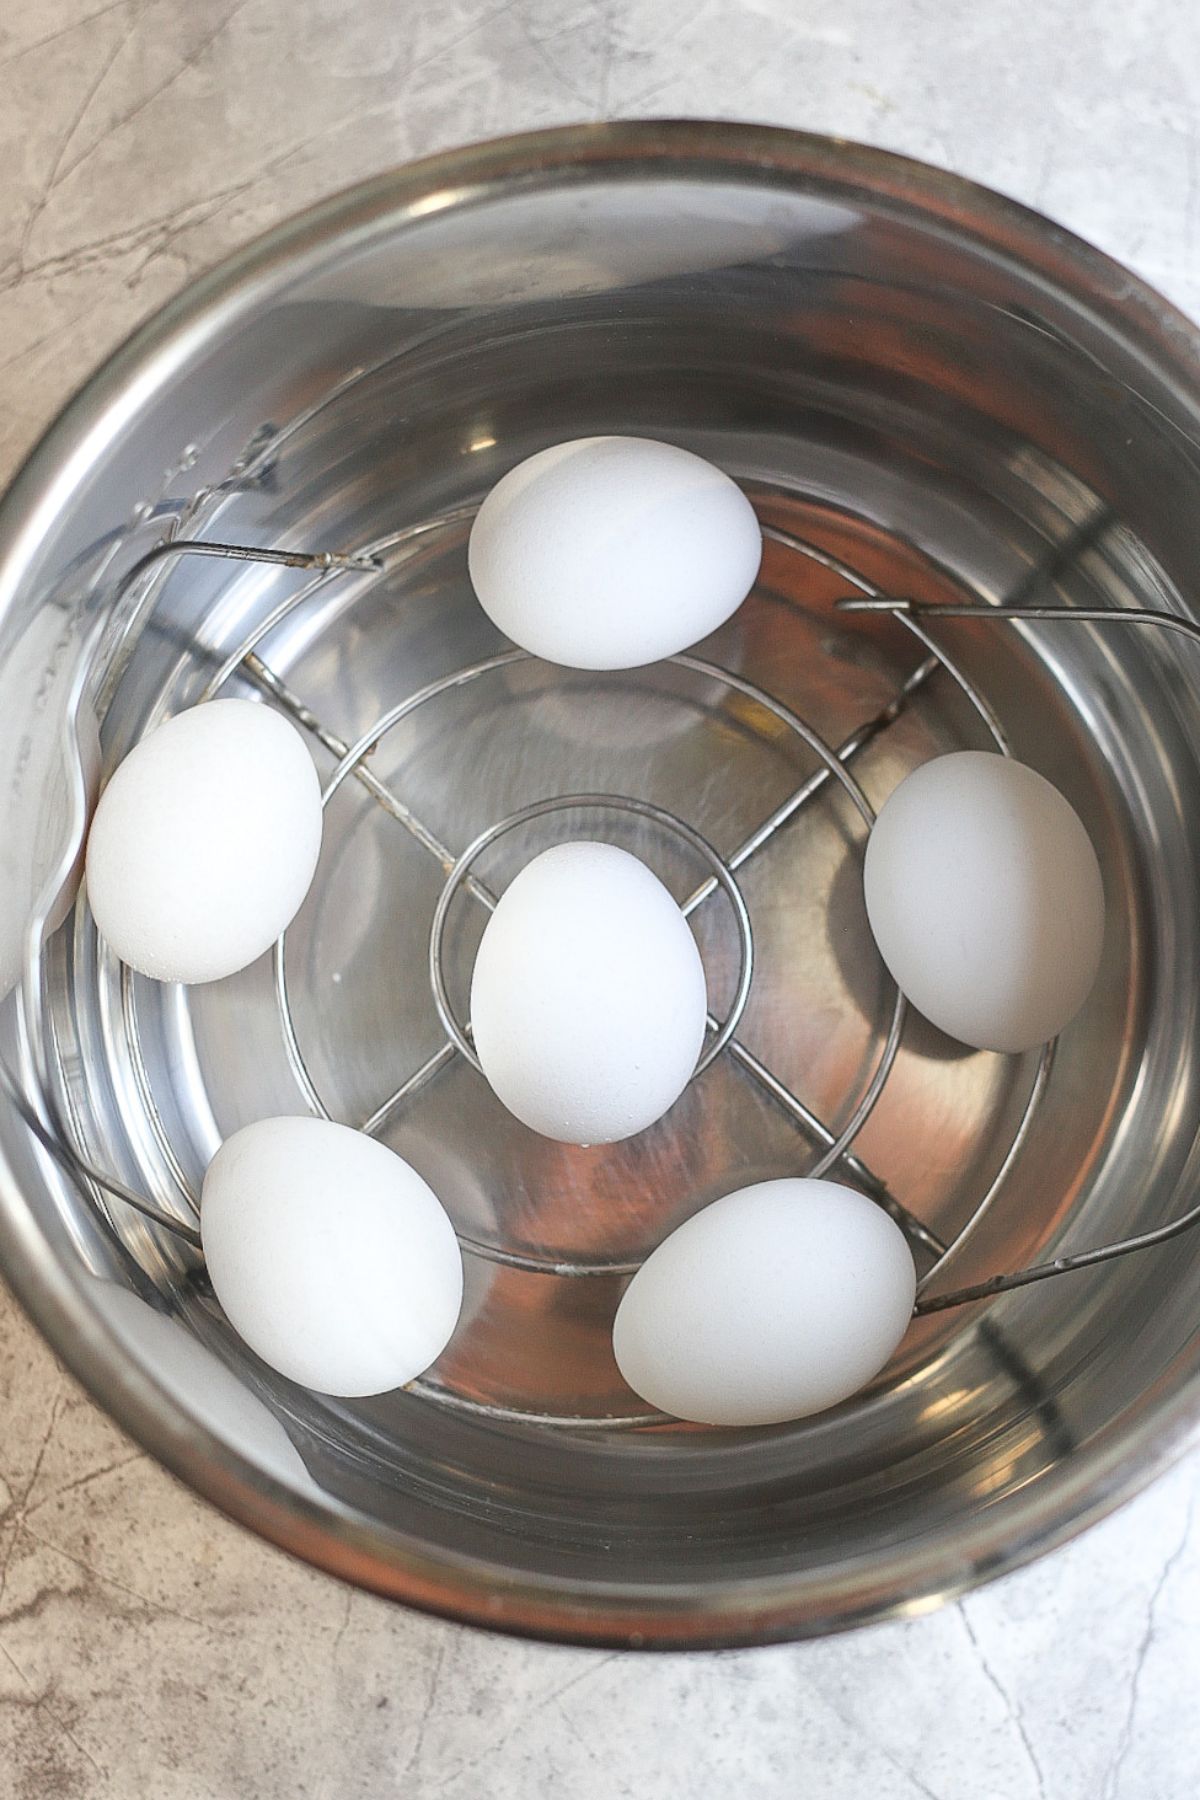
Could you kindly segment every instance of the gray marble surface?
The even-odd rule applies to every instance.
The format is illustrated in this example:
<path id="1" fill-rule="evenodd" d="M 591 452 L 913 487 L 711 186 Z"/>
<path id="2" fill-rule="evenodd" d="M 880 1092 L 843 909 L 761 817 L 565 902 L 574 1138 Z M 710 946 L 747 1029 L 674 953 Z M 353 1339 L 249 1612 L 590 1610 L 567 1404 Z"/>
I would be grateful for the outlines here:
<path id="1" fill-rule="evenodd" d="M 671 1800 L 821 1796 L 825 1800 L 1190 1800 L 1200 1789 L 1200 1522 L 1200 1459 L 1185 1464 L 1120 1515 L 1042 1565 L 925 1618 L 819 1644 L 720 1656 L 643 1659 L 508 1643 L 406 1614 L 293 1563 L 215 1516 L 135 1450 L 66 1377 L 13 1304 L 0 1296 L 0 1795 L 5 1800 L 331 1800 L 444 1795 L 447 1800 Z M 406 157 L 468 138 L 584 117 L 690 113 L 761 119 L 872 140 L 953 167 L 1038 205 L 1133 265 L 1186 308 L 1200 314 L 1200 11 L 1184 0 L 610 0 L 0 0 L 0 480 L 80 378 L 136 322 L 224 251 L 324 192 Z"/>

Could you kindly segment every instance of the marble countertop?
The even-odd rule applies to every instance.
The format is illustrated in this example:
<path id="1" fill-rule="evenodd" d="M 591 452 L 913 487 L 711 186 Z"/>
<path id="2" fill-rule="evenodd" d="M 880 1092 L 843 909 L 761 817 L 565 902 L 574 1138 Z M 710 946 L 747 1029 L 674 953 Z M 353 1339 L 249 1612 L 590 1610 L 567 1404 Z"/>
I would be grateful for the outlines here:
<path id="1" fill-rule="evenodd" d="M 640 1658 L 506 1642 L 408 1614 L 294 1563 L 214 1514 L 142 1455 L 83 1397 L 12 1303 L 0 1294 L 0 1794 L 7 1800 L 425 1800 L 558 1800 L 757 1800 L 804 1793 L 841 1800 L 1193 1800 L 1200 1781 L 1200 1458 L 1185 1463 L 1118 1516 L 1041 1565 L 919 1620 L 815 1644 L 717 1656 Z M 703 114 L 761 119 L 869 140 L 957 169 L 1040 207 L 1131 264 L 1189 311 L 1200 315 L 1200 12 L 1185 0 L 706 0 L 2 0 L 0 25 L 0 483 L 78 380 L 140 319 L 225 251 L 328 190 L 426 150 L 522 127 L 604 116 Z"/>

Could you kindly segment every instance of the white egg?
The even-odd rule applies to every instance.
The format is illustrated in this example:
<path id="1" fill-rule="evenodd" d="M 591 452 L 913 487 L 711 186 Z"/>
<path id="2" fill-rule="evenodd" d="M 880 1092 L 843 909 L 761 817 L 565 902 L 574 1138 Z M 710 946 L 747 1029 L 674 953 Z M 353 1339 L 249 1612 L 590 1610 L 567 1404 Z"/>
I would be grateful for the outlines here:
<path id="1" fill-rule="evenodd" d="M 202 1185 L 200 1225 L 203 1251 L 215 1294 L 233 1327 L 262 1360 L 293 1381 L 331 1395 L 364 1396 L 399 1388 L 426 1369 L 443 1351 L 458 1321 L 463 1291 L 462 1258 L 452 1224 L 433 1191 L 403 1159 L 378 1142 L 343 1125 L 306 1117 L 281 1117 L 256 1122 L 231 1135 L 212 1159 Z"/>
<path id="2" fill-rule="evenodd" d="M 514 643 L 553 663 L 598 670 L 636 667 L 676 654 L 713 631 L 732 615 L 754 584 L 762 554 L 762 534 L 750 502 L 728 475 L 689 451 L 648 439 L 610 436 L 582 439 L 553 446 L 527 459 L 503 477 L 482 504 L 470 535 L 468 560 L 475 591 L 487 615 Z"/>
<path id="3" fill-rule="evenodd" d="M 864 866 L 865 902 L 875 942 L 897 985 L 917 1009 L 945 1033 L 973 1047 L 1008 1052 L 1025 1051 L 1060 1033 L 1083 1005 L 1098 971 L 1104 930 L 1104 891 L 1098 860 L 1083 823 L 1062 794 L 1035 770 L 996 753 L 967 751 L 940 756 L 913 771 L 886 801 L 870 836 Z"/>
<path id="4" fill-rule="evenodd" d="M 90 830 L 86 860 L 87 896 L 99 930 L 122 960 L 142 973 L 163 981 L 205 983 L 233 974 L 263 954 L 292 921 L 307 894 L 319 858 L 322 830 L 319 779 L 299 732 L 275 710 L 253 701 L 220 699 L 178 714 L 141 740 L 122 761 L 101 796 Z"/>
<path id="5" fill-rule="evenodd" d="M 798 1419 L 834 1406 L 867 1384 L 889 1360 L 908 1326 L 915 1295 L 916 1272 L 905 1237 L 893 1220 L 865 1196 L 834 1183 L 811 1179 L 780 1179 L 741 1189 L 705 1207 L 666 1238 L 634 1276 L 617 1309 L 612 1348 L 622 1376 L 635 1393 L 667 1414 L 711 1425 L 758 1426 Z"/>
<path id="6" fill-rule="evenodd" d="M 482 936 L 473 974 L 470 1004 L 475 1046 L 486 1077 L 505 1106 L 534 1130 L 560 1141 L 587 1144 L 622 1140 L 648 1127 L 675 1103 L 694 1071 L 704 1038 L 707 1007 L 705 976 L 699 952 L 681 909 L 655 875 L 633 855 L 605 843 L 575 842 L 552 847 L 531 861 L 508 886 Z"/>

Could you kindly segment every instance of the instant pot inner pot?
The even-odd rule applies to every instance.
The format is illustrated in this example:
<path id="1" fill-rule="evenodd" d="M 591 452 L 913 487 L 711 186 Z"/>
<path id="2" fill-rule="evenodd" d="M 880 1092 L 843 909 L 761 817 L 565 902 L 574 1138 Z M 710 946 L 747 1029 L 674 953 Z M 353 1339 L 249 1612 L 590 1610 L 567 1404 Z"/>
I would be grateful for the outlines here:
<path id="1" fill-rule="evenodd" d="M 548 179 L 330 239 L 211 332 L 113 431 L 40 553 L 39 598 L 77 590 L 101 613 L 119 573 L 172 525 L 189 536 L 323 551 L 391 543 L 379 577 L 180 559 L 109 625 L 101 726 L 107 767 L 164 715 L 196 700 L 222 663 L 276 611 L 256 656 L 331 736 L 349 744 L 406 696 L 507 649 L 472 597 L 464 557 L 472 507 L 511 464 L 549 442 L 601 432 L 661 437 L 712 458 L 744 485 L 763 521 L 830 553 L 884 592 L 916 599 L 1191 609 L 1196 590 L 1196 454 L 1164 411 L 1152 368 L 1053 288 L 910 208 L 744 180 L 637 179 L 621 170 L 584 188 Z M 298 1390 L 258 1363 L 223 1325 L 193 1253 L 113 1200 L 102 1209 L 24 1158 L 29 1200 L 78 1281 L 148 1375 L 264 1472 L 368 1527 L 382 1554 L 457 1552 L 577 1592 L 601 1582 L 630 1599 L 775 1577 L 801 1596 L 837 1571 L 848 1613 L 869 1609 L 880 1571 L 1100 1447 L 1191 1372 L 1200 1295 L 1200 1236 L 918 1322 L 875 1387 L 832 1413 L 789 1427 L 740 1432 L 620 1423 L 642 1409 L 617 1376 L 608 1335 L 624 1276 L 554 1274 L 555 1263 L 635 1262 L 706 1201 L 751 1181 L 807 1172 L 824 1147 L 726 1052 L 657 1127 L 622 1145 L 574 1149 L 526 1131 L 459 1056 L 388 1112 L 377 1131 L 427 1178 L 469 1240 L 464 1318 L 427 1391 L 345 1403 Z M 1200 652 L 1151 629 L 936 623 L 931 635 L 994 706 L 1016 754 L 1055 780 L 1085 820 L 1105 870 L 1108 930 L 1098 988 L 1060 1041 L 1049 1081 L 987 1218 L 939 1279 L 950 1287 L 1164 1222 L 1191 1204 L 1195 1163 Z M 440 691 L 385 734 L 366 765 L 450 853 L 530 801 L 571 793 L 633 794 L 675 814 L 728 855 L 821 765 L 809 747 L 743 688 L 676 662 L 597 677 L 520 658 Z M 257 1117 L 306 1107 L 285 1051 L 270 958 L 230 981 L 186 990 L 121 976 L 81 906 L 53 943 L 47 991 L 58 1084 L 88 1156 L 179 1216 L 221 1137 Z M 332 1117 L 363 1123 L 444 1043 L 427 976 L 429 929 L 446 870 L 359 780 L 331 798 L 318 879 L 287 941 L 287 991 L 299 1050 Z M 895 998 L 867 931 L 860 884 L 865 827 L 830 781 L 737 874 L 754 926 L 755 982 L 737 1037 L 836 1134 L 877 1064 Z M 836 571 L 773 539 L 753 597 L 696 655 L 783 702 L 835 746 L 884 712 L 928 653 L 901 620 L 836 613 L 852 586 Z M 910 1014 L 895 1065 L 853 1151 L 941 1239 L 954 1238 L 1005 1160 L 1039 1061 L 968 1052 Z M 938 665 L 852 761 L 876 809 L 907 770 L 936 753 L 993 741 L 951 672 Z M 602 835 L 643 855 L 682 901 L 708 874 L 687 843 L 652 820 L 557 811 L 504 836 L 475 871 L 495 891 L 550 841 Z M 739 962 L 733 914 L 718 891 L 694 915 L 716 1015 L 729 1005 Z M 448 922 L 446 974 L 460 1018 L 485 912 L 460 892 Z M 242 663 L 221 691 L 263 695 L 262 671 Z M 221 1383 L 193 1339 L 238 1378 Z M 323 775 L 337 757 L 310 737 Z"/>

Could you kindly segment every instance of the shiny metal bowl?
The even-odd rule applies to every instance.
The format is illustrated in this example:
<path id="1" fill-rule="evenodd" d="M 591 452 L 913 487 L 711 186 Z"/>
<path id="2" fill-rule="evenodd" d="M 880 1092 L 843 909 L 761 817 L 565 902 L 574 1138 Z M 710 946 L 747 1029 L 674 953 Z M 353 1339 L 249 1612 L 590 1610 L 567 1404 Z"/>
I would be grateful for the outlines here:
<path id="1" fill-rule="evenodd" d="M 654 122 L 550 131 L 436 158 L 356 188 L 267 237 L 176 300 L 92 379 L 30 458 L 0 512 L 0 756 L 6 796 L 0 959 L 17 975 L 22 921 L 62 842 L 66 697 L 86 686 L 108 766 L 164 712 L 190 702 L 253 631 L 264 665 L 343 743 L 412 691 L 504 650 L 469 591 L 463 550 L 470 509 L 507 466 L 548 441 L 612 430 L 668 438 L 710 455 L 741 480 L 767 523 L 828 551 L 887 594 L 1196 612 L 1200 581 L 1200 347 L 1194 328 L 1129 274 L 1037 216 L 953 177 L 868 149 L 768 129 Z M 929 1605 L 1059 1542 L 1133 1492 L 1189 1440 L 1200 1405 L 1200 1235 L 919 1322 L 878 1384 L 852 1404 L 798 1426 L 743 1433 L 605 1424 L 630 1409 L 607 1344 L 621 1276 L 564 1277 L 539 1263 L 635 1260 L 700 1203 L 738 1184 L 810 1168 L 822 1147 L 728 1054 L 697 1079 L 667 1121 L 626 1146 L 573 1151 L 518 1128 L 459 1056 L 379 1126 L 430 1180 L 473 1242 L 464 1325 L 428 1391 L 344 1404 L 297 1390 L 256 1363 L 226 1330 L 189 1246 L 54 1170 L 11 1110 L 1 1120 L 0 1263 L 57 1351 L 122 1425 L 201 1493 L 278 1543 L 354 1581 L 459 1619 L 591 1643 L 709 1646 L 806 1635 Z M 1200 669 L 1194 644 L 1134 627 L 961 621 L 938 626 L 938 643 L 994 707 L 1017 753 L 1057 780 L 1086 820 L 1104 864 L 1110 922 L 1100 985 L 1059 1044 L 1051 1077 L 986 1218 L 952 1263 L 955 1284 L 1165 1222 L 1195 1199 L 1200 989 Z M 451 851 L 546 794 L 617 791 L 677 814 L 726 854 L 814 771 L 812 751 L 746 690 L 768 690 L 835 745 L 887 709 L 925 654 L 900 621 L 836 613 L 846 580 L 773 539 L 755 596 L 699 654 L 746 683 L 676 663 L 598 679 L 504 658 L 396 725 L 368 765 Z M 59 1102 L 87 1156 L 172 1214 L 222 1135 L 253 1117 L 304 1107 L 282 1042 L 270 960 L 229 982 L 189 991 L 122 979 L 79 903 L 50 946 L 40 1007 Z M 444 869 L 353 779 L 331 799 L 319 882 L 287 941 L 288 988 L 298 1045 L 329 1111 L 360 1123 L 442 1042 L 424 965 Z M 740 869 L 757 961 L 739 1037 L 836 1133 L 869 1083 L 893 1003 L 862 918 L 862 818 L 833 783 Z M 1003 1164 L 1037 1061 L 968 1053 L 910 1018 L 896 1064 L 854 1149 L 914 1214 L 951 1239 Z M 345 550 L 389 538 L 405 545 L 382 580 L 310 580 L 288 569 L 183 558 L 131 604 L 113 605 L 118 577 L 169 530 L 245 544 Z M 906 769 L 942 748 L 987 741 L 961 688 L 939 667 L 856 756 L 855 774 L 876 806 Z M 707 871 L 653 813 L 623 813 L 604 825 L 687 893 Z M 505 835 L 475 872 L 491 885 L 582 817 L 555 812 Z M 716 1006 L 737 980 L 738 935 L 718 896 L 698 924 Z M 480 919 L 465 900 L 446 918 L 447 989 L 460 1007 Z M 8 1002 L 5 1056 L 27 1062 Z M 262 691 L 240 663 L 225 692 Z"/>

